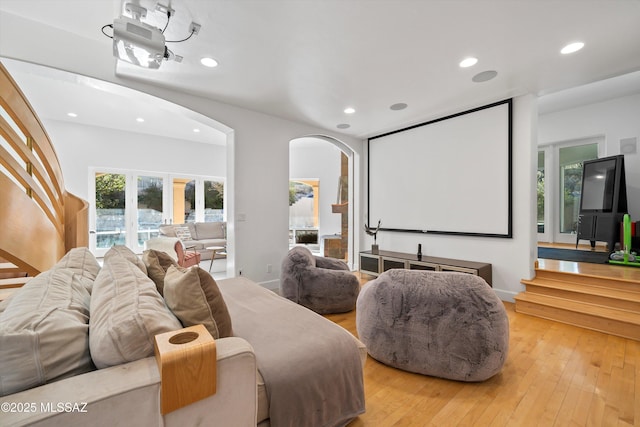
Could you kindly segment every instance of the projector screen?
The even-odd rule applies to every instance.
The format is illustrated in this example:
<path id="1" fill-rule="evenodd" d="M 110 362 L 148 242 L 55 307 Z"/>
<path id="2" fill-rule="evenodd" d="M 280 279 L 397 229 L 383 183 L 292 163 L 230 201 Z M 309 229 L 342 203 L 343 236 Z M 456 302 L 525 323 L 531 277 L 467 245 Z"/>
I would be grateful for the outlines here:
<path id="1" fill-rule="evenodd" d="M 503 101 L 370 138 L 368 144 L 368 225 L 374 227 L 380 219 L 382 230 L 393 231 L 467 235 L 512 238 L 512 99 Z"/>

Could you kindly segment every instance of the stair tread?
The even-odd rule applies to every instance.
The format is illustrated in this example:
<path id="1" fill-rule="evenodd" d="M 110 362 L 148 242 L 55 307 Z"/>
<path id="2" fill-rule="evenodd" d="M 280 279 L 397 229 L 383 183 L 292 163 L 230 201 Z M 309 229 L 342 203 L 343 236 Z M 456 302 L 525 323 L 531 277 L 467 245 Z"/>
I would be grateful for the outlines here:
<path id="1" fill-rule="evenodd" d="M 10 288 L 6 289 L 0 289 L 0 301 L 3 301 L 9 298 L 18 288 Z"/>
<path id="2" fill-rule="evenodd" d="M 562 277 L 562 280 L 575 281 L 570 279 L 574 279 L 577 281 L 583 281 L 591 279 L 606 281 L 611 282 L 624 283 L 638 285 L 639 283 L 637 279 L 626 277 L 615 277 L 604 274 L 594 274 L 578 272 L 550 270 L 539 268 L 535 268 L 537 277 L 539 273 L 544 276 L 558 277 Z"/>
<path id="3" fill-rule="evenodd" d="M 558 280 L 556 279 L 536 277 L 532 279 L 525 279 L 521 281 L 523 284 L 556 289 L 564 290 L 610 298 L 621 299 L 640 302 L 640 292 L 633 289 L 619 289 L 588 283 Z"/>
<path id="4" fill-rule="evenodd" d="M 640 325 L 640 313 L 613 307 L 607 307 L 600 305 L 584 302 L 576 301 L 558 297 L 544 295 L 527 292 L 519 293 L 515 298 L 516 302 L 519 301 L 534 303 L 560 309 L 611 319 L 632 323 Z"/>
<path id="5" fill-rule="evenodd" d="M 0 262 L 0 272 L 19 272 L 20 268 L 15 265 L 15 264 L 8 262 Z"/>
<path id="6" fill-rule="evenodd" d="M 28 280 L 32 279 L 32 277 L 18 277 L 16 278 L 0 279 L 0 288 L 13 288 L 20 287 L 25 284 Z"/>

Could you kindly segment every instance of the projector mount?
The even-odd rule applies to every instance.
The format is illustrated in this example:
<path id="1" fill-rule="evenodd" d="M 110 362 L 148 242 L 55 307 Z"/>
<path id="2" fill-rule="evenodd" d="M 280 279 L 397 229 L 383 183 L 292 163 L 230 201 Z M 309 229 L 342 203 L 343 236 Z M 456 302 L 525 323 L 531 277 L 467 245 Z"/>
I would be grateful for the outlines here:
<path id="1" fill-rule="evenodd" d="M 115 19 L 113 24 L 104 25 L 101 30 L 104 35 L 113 39 L 113 53 L 116 58 L 143 67 L 153 69 L 159 68 L 161 62 L 171 60 L 182 62 L 182 56 L 176 55 L 166 47 L 165 43 L 177 43 L 186 41 L 199 33 L 201 26 L 193 22 L 190 24 L 188 36 L 180 40 L 165 40 L 164 33 L 168 27 L 175 10 L 170 7 L 157 3 L 155 10 L 167 16 L 167 21 L 163 29 L 157 28 L 142 21 L 147 15 L 147 8 L 129 2 L 125 6 L 125 12 L 132 17 L 123 16 Z M 111 27 L 113 31 L 112 37 L 105 32 L 106 27 Z"/>

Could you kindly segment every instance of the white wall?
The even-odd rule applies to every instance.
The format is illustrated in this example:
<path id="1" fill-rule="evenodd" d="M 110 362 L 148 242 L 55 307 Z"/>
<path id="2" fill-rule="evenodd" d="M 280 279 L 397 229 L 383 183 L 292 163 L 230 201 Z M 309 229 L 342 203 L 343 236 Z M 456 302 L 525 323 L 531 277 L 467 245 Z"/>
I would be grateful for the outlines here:
<path id="1" fill-rule="evenodd" d="M 293 141 L 290 146 L 289 175 L 291 179 L 319 179 L 318 213 L 319 219 L 319 235 L 341 234 L 341 215 L 332 212 L 331 205 L 337 202 L 338 185 L 341 169 L 341 150 L 331 143 L 315 138 L 312 143 L 307 139 L 303 142 Z"/>
<path id="2" fill-rule="evenodd" d="M 411 253 L 416 253 L 418 244 L 422 244 L 422 255 L 492 263 L 493 288 L 502 300 L 512 301 L 515 295 L 524 290 L 524 286 L 520 284 L 520 279 L 533 277 L 533 261 L 537 258 L 536 247 L 536 208 L 535 175 L 537 159 L 536 142 L 537 101 L 532 95 L 514 98 L 513 114 L 513 238 L 494 238 L 389 232 L 379 231 L 377 241 L 380 249 Z M 373 242 L 372 238 L 362 232 L 362 249 L 368 249 Z M 468 221 L 475 221 L 474 211 L 469 211 Z M 462 192 L 451 197 L 464 196 Z M 366 207 L 366 199 L 363 195 L 363 202 Z"/>
<path id="3" fill-rule="evenodd" d="M 43 124 L 53 143 L 61 165 L 66 189 L 72 193 L 86 200 L 90 199 L 88 192 L 89 176 L 89 169 L 95 167 L 113 168 L 165 173 L 202 175 L 220 177 L 226 177 L 226 150 L 224 146 L 191 142 L 92 126 L 79 125 L 55 120 L 43 120 Z"/>
<path id="4" fill-rule="evenodd" d="M 637 153 L 625 155 L 625 162 L 627 193 L 629 212 L 633 220 L 640 220 L 640 93 L 606 101 L 546 114 L 541 114 L 538 121 L 539 129 L 539 144 L 541 145 L 601 135 L 605 136 L 605 151 L 604 156 L 608 156 L 620 154 L 620 140 L 627 138 L 637 138 Z"/>

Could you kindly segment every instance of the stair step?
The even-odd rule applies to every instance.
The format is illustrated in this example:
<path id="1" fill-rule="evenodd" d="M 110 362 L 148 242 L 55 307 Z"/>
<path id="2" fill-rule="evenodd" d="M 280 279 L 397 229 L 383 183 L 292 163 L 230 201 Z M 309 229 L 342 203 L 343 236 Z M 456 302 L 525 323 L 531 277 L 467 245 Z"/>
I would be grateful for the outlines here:
<path id="1" fill-rule="evenodd" d="M 19 267 L 12 263 L 6 262 L 0 262 L 0 273 L 17 273 L 21 271 Z"/>
<path id="2" fill-rule="evenodd" d="M 626 289 L 622 290 L 605 286 L 600 286 L 574 282 L 568 282 L 551 279 L 539 278 L 537 277 L 531 280 L 522 280 L 521 282 L 527 286 L 527 293 L 531 293 L 575 300 L 600 305 L 607 306 L 640 312 L 640 293 L 633 290 Z"/>
<path id="3" fill-rule="evenodd" d="M 616 289 L 626 291 L 640 292 L 640 281 L 631 277 L 616 277 L 592 275 L 559 271 L 555 271 L 540 269 L 536 269 L 536 275 L 534 279 L 538 279 L 553 280 L 584 285 L 597 286 L 612 289 Z M 620 274 L 624 276 L 625 271 L 620 268 Z"/>
<path id="4" fill-rule="evenodd" d="M 0 289 L 18 288 L 23 286 L 28 280 L 32 279 L 32 277 L 15 277 L 17 278 L 0 279 Z"/>
<path id="5" fill-rule="evenodd" d="M 9 298 L 12 294 L 18 290 L 18 288 L 9 288 L 5 289 L 0 289 L 0 302 L 5 300 Z"/>
<path id="6" fill-rule="evenodd" d="M 515 308 L 518 312 L 578 326 L 631 339 L 640 340 L 640 313 L 616 308 L 550 296 L 524 292 L 515 297 L 516 303 Z"/>

